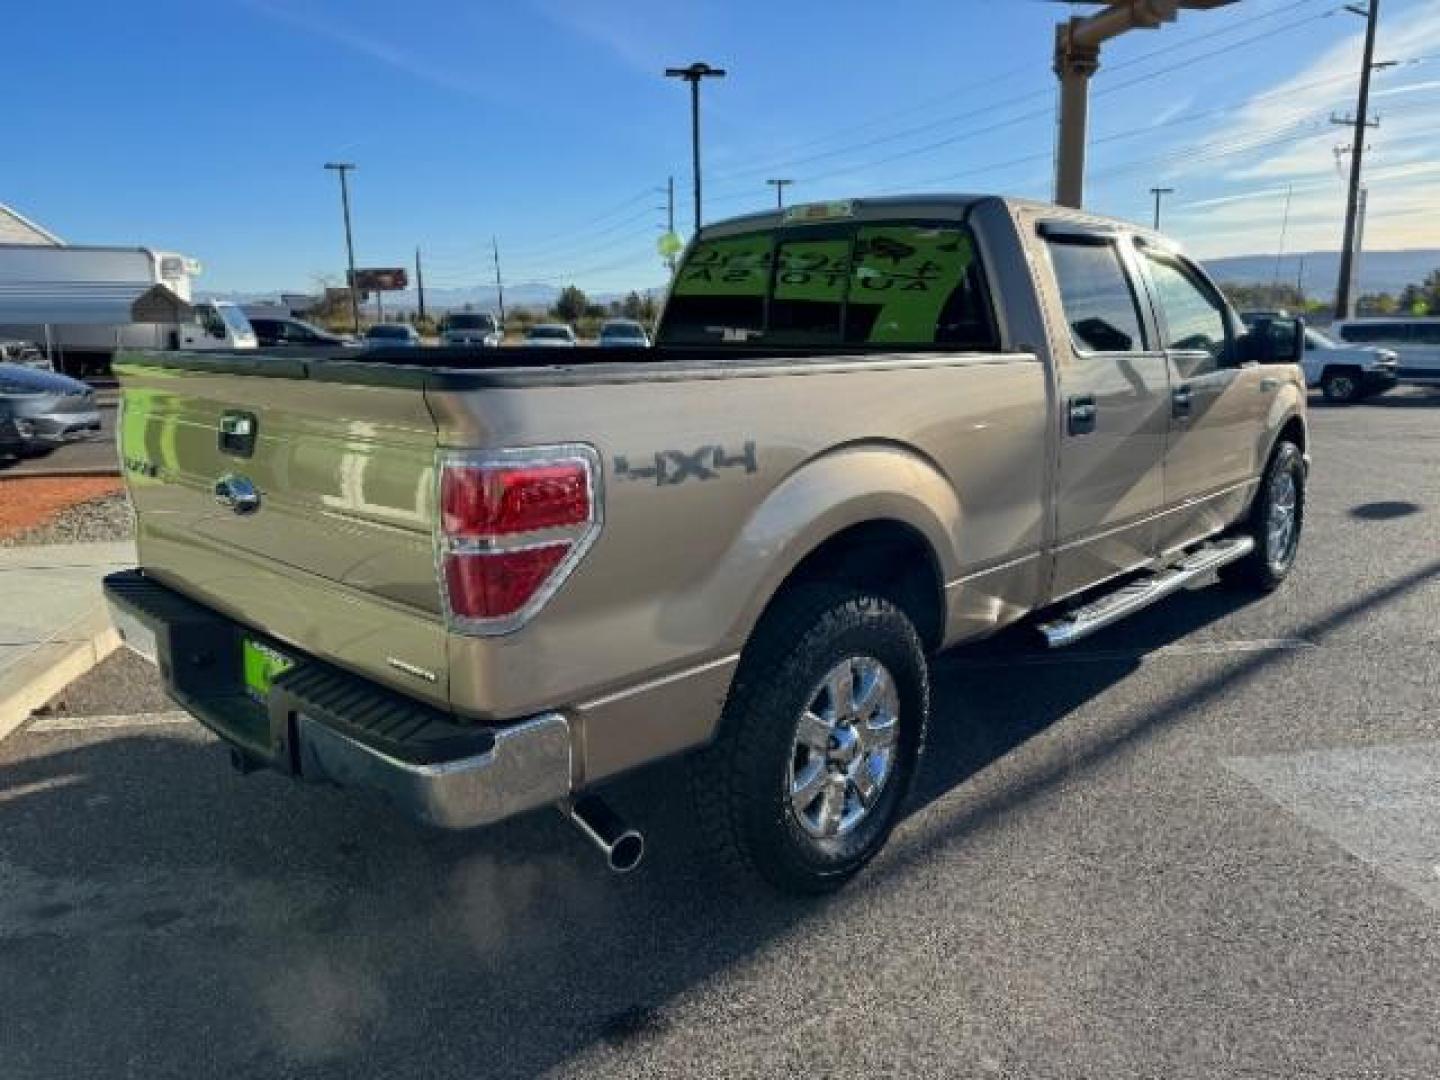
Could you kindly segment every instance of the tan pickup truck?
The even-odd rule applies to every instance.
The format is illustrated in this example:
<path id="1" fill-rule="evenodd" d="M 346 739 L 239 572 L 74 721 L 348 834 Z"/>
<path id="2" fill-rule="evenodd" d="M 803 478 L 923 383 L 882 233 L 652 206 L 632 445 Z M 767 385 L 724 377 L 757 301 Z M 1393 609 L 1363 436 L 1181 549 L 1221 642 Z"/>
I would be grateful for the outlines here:
<path id="1" fill-rule="evenodd" d="M 430 349 L 355 354 L 130 354 L 121 360 L 120 456 L 138 517 L 139 568 L 109 578 L 107 592 L 126 643 L 157 661 L 173 697 L 232 747 L 235 763 L 379 792 L 434 825 L 462 829 L 553 803 L 568 812 L 622 870 L 639 860 L 643 841 L 595 793 L 604 780 L 651 761 L 688 753 L 699 824 L 732 864 L 794 891 L 823 891 L 844 882 L 880 848 L 897 820 L 923 748 L 930 705 L 927 656 L 1030 616 L 1053 647 L 1067 644 L 1213 571 L 1267 590 L 1291 570 L 1303 521 L 1307 467 L 1300 324 L 1278 319 L 1247 331 L 1200 269 L 1161 236 L 1129 224 L 1003 197 L 924 196 L 803 206 L 711 225 L 690 243 L 650 350 Z"/>

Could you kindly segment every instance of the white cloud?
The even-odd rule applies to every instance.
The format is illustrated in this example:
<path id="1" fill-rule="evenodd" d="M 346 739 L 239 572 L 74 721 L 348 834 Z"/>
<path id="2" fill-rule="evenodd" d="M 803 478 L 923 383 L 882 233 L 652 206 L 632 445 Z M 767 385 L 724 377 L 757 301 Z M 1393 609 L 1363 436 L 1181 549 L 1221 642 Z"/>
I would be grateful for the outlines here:
<path id="1" fill-rule="evenodd" d="M 1195 144 L 1166 174 L 1166 182 L 1212 191 L 1219 182 L 1222 194 L 1174 206 L 1173 227 L 1179 236 L 1190 235 L 1199 254 L 1209 256 L 1273 248 L 1279 239 L 1287 188 L 1291 190 L 1286 249 L 1337 247 L 1343 219 L 1348 158 L 1337 169 L 1336 146 L 1349 144 L 1349 131 L 1329 123 L 1330 110 L 1350 111 L 1363 43 L 1362 23 L 1355 19 L 1356 29 L 1297 73 L 1256 94 L 1224 126 L 1224 133 Z M 1366 242 L 1369 247 L 1440 245 L 1440 201 L 1436 183 L 1440 168 L 1440 105 L 1406 99 L 1440 89 L 1440 80 L 1397 81 L 1440 51 L 1440 3 L 1425 2 L 1382 22 L 1375 56 L 1400 65 L 1377 74 L 1370 111 L 1381 116 L 1381 126 L 1368 132 L 1365 180 L 1369 189 Z M 1258 189 L 1231 193 L 1225 189 L 1244 185 L 1259 181 Z"/>
<path id="2" fill-rule="evenodd" d="M 433 59 L 403 50 L 390 41 L 368 36 L 351 29 L 349 16 L 335 20 L 300 11 L 292 6 L 283 6 L 270 0 L 243 0 L 254 11 L 301 32 L 367 57 L 428 84 L 466 96 L 487 98 L 491 96 L 487 88 L 461 76 L 443 70 Z"/>

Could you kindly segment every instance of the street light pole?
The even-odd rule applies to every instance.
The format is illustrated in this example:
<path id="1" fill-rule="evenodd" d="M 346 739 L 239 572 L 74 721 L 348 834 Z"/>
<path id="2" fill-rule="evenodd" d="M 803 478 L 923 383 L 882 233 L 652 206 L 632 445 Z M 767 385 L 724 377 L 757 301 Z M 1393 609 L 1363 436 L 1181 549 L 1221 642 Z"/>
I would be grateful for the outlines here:
<path id="1" fill-rule="evenodd" d="M 691 96 L 692 144 L 692 162 L 694 197 L 694 229 L 698 234 L 702 221 L 702 195 L 699 106 L 699 85 L 703 78 L 723 78 L 727 73 L 724 69 L 714 68 L 703 62 L 696 62 L 684 68 L 667 68 L 664 73 L 666 77 L 679 78 L 689 83 Z"/>
<path id="2" fill-rule="evenodd" d="M 768 179 L 766 183 L 775 187 L 777 204 L 777 209 L 783 210 L 784 206 L 783 197 L 783 188 L 794 183 L 793 179 L 780 179 Z"/>
<path id="3" fill-rule="evenodd" d="M 347 173 L 357 167 L 352 163 L 326 163 L 323 167 L 327 170 L 335 171 L 339 174 L 346 241 L 348 266 L 348 284 L 352 315 L 352 331 L 358 335 L 360 328 L 359 303 L 355 277 L 355 263 L 347 178 Z"/>
<path id="4" fill-rule="evenodd" d="M 1161 202 L 1164 195 L 1171 194 L 1176 190 L 1172 187 L 1152 187 L 1150 190 L 1154 197 L 1154 204 L 1153 227 L 1156 232 L 1160 231 L 1161 221 Z"/>
<path id="5" fill-rule="evenodd" d="M 1090 78 L 1099 70 L 1102 44 L 1118 36 L 1136 29 L 1154 29 L 1176 20 L 1180 9 L 1210 9 L 1230 5 L 1238 0 L 1071 0 L 1102 7 L 1093 15 L 1074 17 L 1056 27 L 1054 70 L 1060 82 L 1060 93 L 1055 168 L 1055 202 L 1063 206 L 1081 208 L 1083 197 Z"/>

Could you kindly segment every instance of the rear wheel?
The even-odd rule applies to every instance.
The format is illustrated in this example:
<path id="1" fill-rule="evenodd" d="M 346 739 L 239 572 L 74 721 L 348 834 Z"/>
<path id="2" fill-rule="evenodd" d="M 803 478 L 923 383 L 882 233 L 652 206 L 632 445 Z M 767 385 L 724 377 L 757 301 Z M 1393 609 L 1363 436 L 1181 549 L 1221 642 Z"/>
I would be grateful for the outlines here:
<path id="1" fill-rule="evenodd" d="M 1289 574 L 1295 562 L 1304 521 L 1306 471 L 1302 452 L 1295 444 L 1285 441 L 1278 444 L 1263 477 L 1244 530 L 1255 540 L 1255 548 L 1247 557 L 1221 568 L 1220 575 L 1223 580 L 1267 592 L 1276 589 Z"/>
<path id="2" fill-rule="evenodd" d="M 1321 389 L 1326 401 L 1337 404 L 1351 404 L 1361 398 L 1361 381 L 1356 373 L 1346 370 L 1326 371 L 1322 379 Z"/>
<path id="3" fill-rule="evenodd" d="M 694 801 L 701 824 L 721 859 L 733 868 L 756 873 L 783 891 L 814 894 L 838 889 L 881 849 L 898 818 L 925 740 L 929 703 L 928 673 L 921 641 L 909 618 L 889 600 L 839 585 L 808 584 L 793 587 L 776 600 L 742 657 L 715 743 L 695 756 L 692 766 Z"/>

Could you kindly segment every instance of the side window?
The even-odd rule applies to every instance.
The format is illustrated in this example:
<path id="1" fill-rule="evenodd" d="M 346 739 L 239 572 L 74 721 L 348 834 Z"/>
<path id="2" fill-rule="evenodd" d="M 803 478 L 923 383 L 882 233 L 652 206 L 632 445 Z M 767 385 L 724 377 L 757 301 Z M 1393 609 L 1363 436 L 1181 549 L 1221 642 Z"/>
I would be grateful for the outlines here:
<path id="1" fill-rule="evenodd" d="M 771 303 L 767 339 L 783 345 L 788 341 L 810 342 L 839 341 L 850 258 L 850 235 L 847 229 L 843 234 L 786 239 L 778 246 L 774 289 Z"/>
<path id="2" fill-rule="evenodd" d="M 1223 308 L 1188 267 L 1181 262 L 1146 251 L 1144 255 L 1165 325 L 1166 349 L 1207 354 L 1210 360 L 1199 365 L 1181 364 L 1182 375 L 1189 376 L 1213 369 L 1225 361 L 1227 353 L 1227 320 Z"/>
<path id="3" fill-rule="evenodd" d="M 1424 322 L 1411 324 L 1410 333 L 1408 340 L 1416 344 L 1429 346 L 1440 345 L 1440 322 Z"/>
<path id="4" fill-rule="evenodd" d="M 993 348 L 997 343 L 973 242 L 967 230 L 955 226 L 901 225 L 862 226 L 857 233 L 846 315 L 845 340 L 852 344 L 943 345 Z"/>
<path id="5" fill-rule="evenodd" d="M 1114 243 L 1053 238 L 1049 242 L 1049 251 L 1066 318 L 1076 347 L 1084 351 L 1106 353 L 1142 351 L 1146 346 L 1137 300 Z"/>
<path id="6" fill-rule="evenodd" d="M 773 234 L 766 232 L 704 241 L 690 254 L 673 286 L 665 317 L 668 338 L 674 342 L 707 343 L 742 341 L 764 330 L 766 301 L 774 243 Z"/>
<path id="7" fill-rule="evenodd" d="M 1393 342 L 1403 341 L 1405 337 L 1403 325 L 1396 323 L 1370 322 L 1362 322 L 1345 325 L 1340 328 L 1340 335 L 1343 341 L 1354 343 Z"/>

